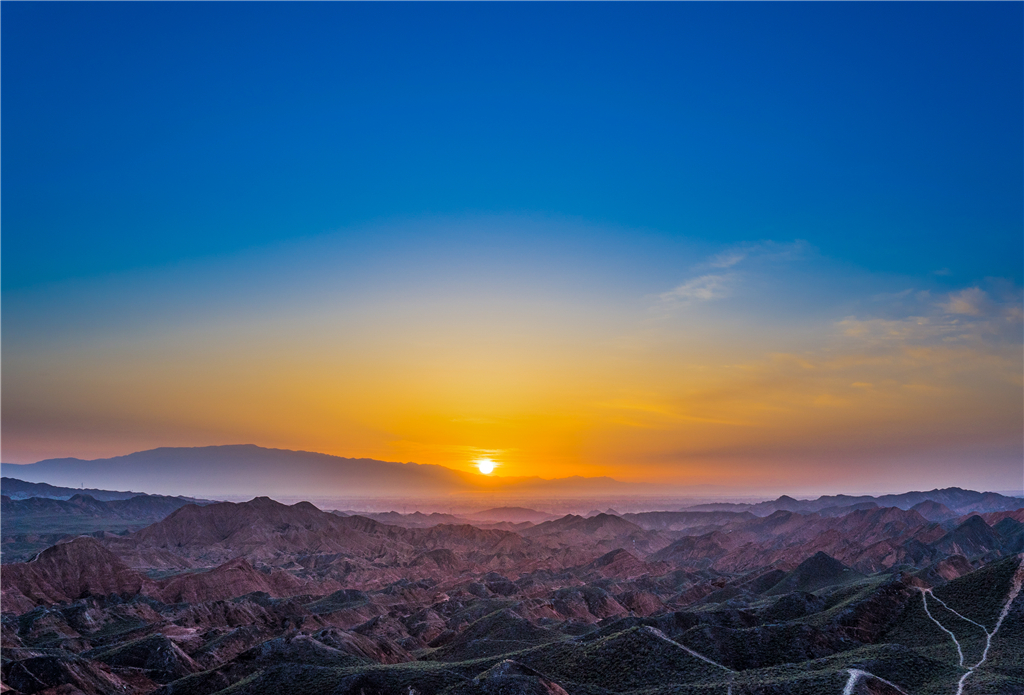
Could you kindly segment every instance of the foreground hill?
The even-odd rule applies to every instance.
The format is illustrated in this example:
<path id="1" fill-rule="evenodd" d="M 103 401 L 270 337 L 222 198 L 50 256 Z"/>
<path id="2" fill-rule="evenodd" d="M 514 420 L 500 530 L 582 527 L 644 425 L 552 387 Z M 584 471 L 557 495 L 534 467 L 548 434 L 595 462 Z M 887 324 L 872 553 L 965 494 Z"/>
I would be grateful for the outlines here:
<path id="1" fill-rule="evenodd" d="M 513 693 L 609 695 L 615 693 L 714 693 L 798 695 L 824 693 L 948 693 L 966 676 L 964 693 L 1019 693 L 1024 685 L 1024 656 L 1018 646 L 1024 631 L 1024 608 L 1018 597 L 1024 571 L 1016 555 L 934 586 L 908 571 L 853 578 L 828 558 L 811 558 L 789 576 L 812 580 L 818 589 L 758 590 L 759 573 L 718 577 L 721 595 L 640 614 L 626 609 L 610 592 L 594 584 L 555 589 L 576 571 L 555 582 L 550 574 L 532 572 L 515 581 L 494 575 L 479 583 L 398 581 L 375 590 L 341 589 L 325 596 L 310 595 L 294 585 L 286 598 L 273 579 L 240 559 L 203 574 L 188 573 L 158 583 L 131 572 L 89 538 L 63 545 L 30 564 L 39 577 L 63 565 L 58 591 L 64 598 L 85 587 L 81 597 L 3 617 L 3 681 L 15 693 L 145 693 L 202 695 L 215 693 L 380 695 L 415 691 L 423 695 Z M 633 584 L 656 583 L 664 567 L 650 566 Z M 624 550 L 580 572 L 625 562 Z M 960 667 L 958 644 L 973 668 Z M 220 586 L 221 595 L 204 594 L 203 586 Z"/>
<path id="2" fill-rule="evenodd" d="M 287 506 L 264 497 L 245 502 L 182 506 L 154 524 L 124 536 L 76 537 L 44 550 L 30 562 L 7 564 L 0 578 L 4 692 L 25 694 L 238 695 L 530 694 L 549 695 L 776 694 L 946 694 L 964 684 L 962 695 L 1024 692 L 1024 599 L 1020 599 L 1024 509 L 932 522 L 913 509 L 867 507 L 841 514 L 674 512 L 628 515 L 567 516 L 510 530 L 454 523 L 401 527 L 361 516 L 327 513 L 306 502 Z"/>
<path id="3" fill-rule="evenodd" d="M 577 476 L 552 480 L 477 475 L 435 465 L 347 458 L 317 453 L 264 448 L 252 445 L 232 445 L 190 448 L 160 448 L 112 458 L 87 461 L 73 458 L 51 459 L 31 464 L 1 464 L 3 473 L 24 480 L 70 486 L 84 483 L 101 488 L 115 488 L 126 486 L 174 495 L 186 494 L 219 497 L 241 497 L 259 495 L 270 489 L 281 497 L 353 497 L 370 496 L 403 497 L 443 496 L 458 492 L 498 491 L 522 494 L 561 495 L 636 494 L 655 491 L 641 485 L 622 483 L 609 478 L 585 478 Z"/>

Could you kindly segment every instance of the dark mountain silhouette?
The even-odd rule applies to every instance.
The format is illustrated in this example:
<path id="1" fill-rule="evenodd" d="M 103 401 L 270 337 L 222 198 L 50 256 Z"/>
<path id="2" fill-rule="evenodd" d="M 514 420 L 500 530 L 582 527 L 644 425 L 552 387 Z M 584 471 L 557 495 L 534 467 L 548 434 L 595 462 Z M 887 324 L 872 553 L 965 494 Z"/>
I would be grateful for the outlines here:
<path id="1" fill-rule="evenodd" d="M 499 507 L 469 514 L 466 518 L 484 521 L 489 521 L 519 523 L 526 522 L 539 523 L 557 518 L 557 515 L 542 512 L 522 507 Z"/>
<path id="2" fill-rule="evenodd" d="M 125 499 L 102 501 L 80 492 L 67 500 L 36 497 L 14 500 L 4 496 L 0 497 L 5 531 L 9 528 L 16 533 L 21 527 L 39 532 L 48 520 L 56 518 L 95 518 L 113 520 L 141 520 L 151 523 L 186 505 L 196 503 L 185 498 L 154 495 L 140 495 Z"/>
<path id="3" fill-rule="evenodd" d="M 926 501 L 939 503 L 960 514 L 971 512 L 988 512 L 1019 509 L 1024 506 L 1024 498 L 1009 497 L 993 492 L 978 492 L 954 487 L 923 492 L 911 492 L 874 497 L 865 495 L 861 496 L 837 495 L 822 496 L 814 500 L 798 500 L 786 495 L 781 496 L 775 500 L 753 504 L 735 503 L 718 503 L 704 504 L 687 507 L 688 511 L 748 511 L 759 516 L 768 516 L 778 511 L 790 511 L 802 513 L 813 513 L 836 507 L 842 508 L 873 503 L 880 507 L 895 507 L 906 510 Z"/>
<path id="4" fill-rule="evenodd" d="M 999 521 L 992 527 L 995 532 L 998 533 L 1002 541 L 1002 550 L 1007 553 L 1015 553 L 1024 552 L 1024 524 L 1012 517 L 1006 517 Z"/>
<path id="5" fill-rule="evenodd" d="M 140 496 L 147 496 L 144 492 L 117 491 L 85 488 L 58 487 L 45 483 L 33 483 L 9 477 L 2 477 L 0 481 L 0 493 L 14 500 L 21 500 L 33 497 L 66 500 L 78 495 L 83 494 L 100 501 L 125 500 Z M 186 497 L 184 502 L 204 502 L 209 500 Z"/>
<path id="6" fill-rule="evenodd" d="M 539 524 L 523 531 L 523 535 L 527 537 L 533 537 L 557 533 L 571 532 L 594 538 L 616 538 L 642 531 L 640 527 L 619 517 L 602 513 L 589 517 L 584 517 L 576 515 L 569 515 Z"/>
<path id="7" fill-rule="evenodd" d="M 934 546 L 945 553 L 950 554 L 958 554 L 970 559 L 1001 549 L 1003 541 L 999 534 L 993 529 L 978 515 L 972 515 L 956 528 L 935 542 Z"/>
<path id="8" fill-rule="evenodd" d="M 26 499 L 13 499 L 0 495 L 0 522 L 4 563 L 28 560 L 41 550 L 63 539 L 84 534 L 124 533 L 140 529 L 163 518 L 187 504 L 208 502 L 178 497 L 140 494 L 127 498 L 118 498 L 102 501 L 80 491 L 66 500 L 46 497 L 30 497 Z"/>
<path id="9" fill-rule="evenodd" d="M 617 548 L 623 548 L 645 555 L 668 544 L 672 540 L 659 531 L 647 531 L 635 524 L 613 515 L 601 513 L 590 517 L 571 515 L 518 530 L 518 534 L 537 545 L 559 553 L 559 557 L 566 562 L 582 562 L 594 558 L 593 551 L 605 552 Z"/>
<path id="10" fill-rule="evenodd" d="M 621 579 L 631 579 L 655 572 L 660 568 L 654 564 L 643 562 L 626 549 L 620 548 L 609 552 L 578 570 L 579 574 L 586 576 L 591 573 L 601 577 L 613 577 Z"/>
<path id="11" fill-rule="evenodd" d="M 777 595 L 795 591 L 812 592 L 827 586 L 850 583 L 865 578 L 860 574 L 823 552 L 819 551 L 803 562 L 790 572 L 777 584 L 764 593 L 768 595 Z"/>
<path id="12" fill-rule="evenodd" d="M 841 506 L 834 506 L 826 507 L 815 512 L 821 516 L 826 517 L 835 517 L 844 516 L 852 512 L 879 508 L 879 505 L 873 501 L 867 501 Z"/>
<path id="13" fill-rule="evenodd" d="M 459 524 L 468 523 L 468 519 L 454 515 L 438 513 L 424 514 L 420 512 L 416 512 L 405 514 L 394 511 L 379 513 L 371 513 L 351 511 L 341 512 L 335 511 L 331 513 L 341 516 L 362 516 L 382 523 L 413 528 L 422 528 L 434 526 L 441 524 Z"/>
<path id="14" fill-rule="evenodd" d="M 757 517 L 679 539 L 652 555 L 651 559 L 670 562 L 680 567 L 711 568 L 722 571 L 742 571 L 771 566 L 789 569 L 820 550 L 861 572 L 874 572 L 899 563 L 917 564 L 933 561 L 947 552 L 930 545 L 947 533 L 940 525 L 928 521 L 915 511 L 895 508 L 870 508 L 855 511 L 840 517 L 823 517 L 815 513 L 805 514 L 778 510 L 769 517 Z"/>
<path id="15" fill-rule="evenodd" d="M 911 509 L 917 512 L 930 521 L 942 522 L 957 518 L 958 514 L 943 504 L 929 499 L 914 505 Z"/>
<path id="16" fill-rule="evenodd" d="M 623 483 L 605 477 L 593 478 L 573 477 L 551 480 L 534 477 L 507 477 L 478 475 L 435 465 L 346 458 L 317 453 L 263 448 L 251 444 L 189 448 L 161 448 L 112 458 L 87 461 L 73 458 L 51 459 L 24 465 L 2 464 L 3 473 L 24 480 L 69 486 L 84 483 L 104 488 L 129 486 L 165 494 L 185 494 L 218 497 L 243 497 L 273 494 L 283 497 L 355 497 L 368 496 L 405 497 L 442 496 L 457 492 L 497 491 L 522 494 L 561 495 L 633 494 L 656 491 L 657 487 Z"/>
<path id="17" fill-rule="evenodd" d="M 627 513 L 620 516 L 625 519 L 647 530 L 679 530 L 712 526 L 719 526 L 725 524 L 750 520 L 757 518 L 754 514 L 747 512 L 719 511 L 691 512 L 683 511 L 675 512 L 659 511 L 655 512 Z"/>

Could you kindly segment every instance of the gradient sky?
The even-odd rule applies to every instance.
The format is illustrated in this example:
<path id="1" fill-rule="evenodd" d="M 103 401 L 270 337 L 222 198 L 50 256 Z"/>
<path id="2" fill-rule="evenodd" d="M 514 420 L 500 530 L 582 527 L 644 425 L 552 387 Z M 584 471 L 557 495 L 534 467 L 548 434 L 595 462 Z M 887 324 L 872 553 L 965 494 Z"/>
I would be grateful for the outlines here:
<path id="1" fill-rule="evenodd" d="M 883 492 L 951 485 L 1008 491 L 1022 486 L 1024 419 L 1022 340 L 1024 85 L 1021 3 L 682 4 L 4 3 L 2 7 L 2 457 L 5 462 L 116 455 L 153 447 L 241 443 L 470 468 L 477 457 L 492 457 L 501 475 L 597 475 L 737 491 Z"/>

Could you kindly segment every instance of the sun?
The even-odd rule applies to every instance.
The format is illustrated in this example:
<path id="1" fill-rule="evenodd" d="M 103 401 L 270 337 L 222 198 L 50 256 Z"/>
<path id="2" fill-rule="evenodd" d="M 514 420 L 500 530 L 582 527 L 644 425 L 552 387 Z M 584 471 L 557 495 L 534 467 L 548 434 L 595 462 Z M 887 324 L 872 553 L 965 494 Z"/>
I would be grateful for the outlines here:
<path id="1" fill-rule="evenodd" d="M 480 473 L 487 475 L 491 474 L 496 467 L 496 463 L 492 459 L 487 458 L 476 459 L 475 463 Z"/>

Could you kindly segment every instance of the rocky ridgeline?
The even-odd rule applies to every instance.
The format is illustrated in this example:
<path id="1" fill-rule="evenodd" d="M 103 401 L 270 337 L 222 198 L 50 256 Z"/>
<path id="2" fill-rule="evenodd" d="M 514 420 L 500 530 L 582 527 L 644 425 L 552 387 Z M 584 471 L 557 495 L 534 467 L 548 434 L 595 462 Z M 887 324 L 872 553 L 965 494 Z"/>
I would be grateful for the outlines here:
<path id="1" fill-rule="evenodd" d="M 63 695 L 113 693 L 325 693 L 369 695 L 379 693 L 582 693 L 954 693 L 966 673 L 963 692 L 1021 693 L 1024 686 L 1024 609 L 1014 593 L 1024 548 L 1024 509 L 951 516 L 944 505 L 857 508 L 842 514 L 778 510 L 764 517 L 743 511 L 608 513 L 525 522 L 514 530 L 461 523 L 401 526 L 359 516 L 326 513 L 307 503 L 285 505 L 260 497 L 249 502 L 182 506 L 158 522 L 131 534 L 68 538 L 27 562 L 2 565 L 3 692 Z"/>

